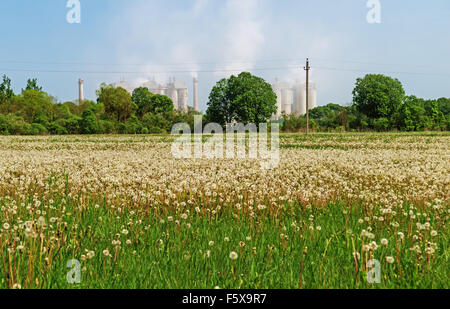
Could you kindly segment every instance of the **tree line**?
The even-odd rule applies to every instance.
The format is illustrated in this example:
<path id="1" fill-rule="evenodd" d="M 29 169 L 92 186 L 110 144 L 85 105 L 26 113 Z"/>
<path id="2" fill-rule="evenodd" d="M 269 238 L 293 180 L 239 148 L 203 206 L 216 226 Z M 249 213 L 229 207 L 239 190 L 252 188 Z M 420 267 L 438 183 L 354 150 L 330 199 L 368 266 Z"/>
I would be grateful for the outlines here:
<path id="1" fill-rule="evenodd" d="M 7 135 L 124 134 L 158 134 L 169 133 L 175 123 L 184 122 L 193 127 L 195 115 L 202 115 L 191 108 L 185 113 L 175 110 L 172 100 L 167 96 L 151 93 L 146 87 L 137 88 L 131 93 L 120 87 L 102 84 L 96 92 L 97 101 L 84 100 L 83 102 L 71 101 L 62 103 L 44 91 L 35 79 L 29 79 L 25 88 L 17 94 L 12 90 L 11 81 L 7 76 L 3 76 L 0 86 L 0 135 Z M 396 79 L 387 76 L 371 74 L 357 79 L 353 94 L 353 101 L 351 105 L 345 106 L 331 103 L 325 106 L 316 107 L 310 111 L 311 126 L 314 131 L 386 131 L 392 130 L 411 131 L 434 130 L 450 130 L 450 99 L 427 100 L 405 95 L 402 84 Z M 213 87 L 207 104 L 208 108 L 203 118 L 203 123 L 214 122 L 225 125 L 232 122 L 251 123 L 260 123 L 269 121 L 276 112 L 276 96 L 270 84 L 255 75 L 245 72 L 235 76 L 221 80 Z M 303 131 L 306 126 L 306 116 L 283 115 L 281 120 L 283 130 L 287 132 Z"/>

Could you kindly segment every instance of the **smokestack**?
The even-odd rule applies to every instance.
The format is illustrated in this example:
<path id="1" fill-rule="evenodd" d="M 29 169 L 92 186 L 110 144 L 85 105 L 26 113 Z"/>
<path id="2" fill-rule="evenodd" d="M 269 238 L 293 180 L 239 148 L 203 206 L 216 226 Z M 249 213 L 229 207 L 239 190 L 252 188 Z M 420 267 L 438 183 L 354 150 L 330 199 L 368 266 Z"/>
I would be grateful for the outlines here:
<path id="1" fill-rule="evenodd" d="M 198 95 L 198 78 L 194 77 L 193 80 L 194 90 L 193 97 L 194 103 L 194 107 L 195 111 L 199 112 Z"/>
<path id="2" fill-rule="evenodd" d="M 79 104 L 82 105 L 84 100 L 84 80 L 80 78 L 79 81 Z"/>

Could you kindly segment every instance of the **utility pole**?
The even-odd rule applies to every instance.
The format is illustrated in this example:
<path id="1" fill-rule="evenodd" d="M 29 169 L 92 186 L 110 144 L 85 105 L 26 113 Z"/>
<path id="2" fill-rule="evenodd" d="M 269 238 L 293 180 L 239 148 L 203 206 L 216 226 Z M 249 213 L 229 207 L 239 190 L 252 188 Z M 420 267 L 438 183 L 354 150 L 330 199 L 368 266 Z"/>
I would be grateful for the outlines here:
<path id="1" fill-rule="evenodd" d="M 304 69 L 306 72 L 306 117 L 307 121 L 306 126 L 306 135 L 309 135 L 309 73 L 310 67 L 309 62 L 309 58 L 307 58 L 306 61 L 306 67 L 304 67 Z"/>

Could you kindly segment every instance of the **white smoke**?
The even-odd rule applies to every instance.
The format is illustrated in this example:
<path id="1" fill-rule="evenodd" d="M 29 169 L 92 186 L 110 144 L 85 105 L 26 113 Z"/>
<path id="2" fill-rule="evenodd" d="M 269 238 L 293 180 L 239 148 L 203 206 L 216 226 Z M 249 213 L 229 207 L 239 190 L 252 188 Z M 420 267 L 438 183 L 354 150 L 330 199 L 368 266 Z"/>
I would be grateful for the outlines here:
<path id="1" fill-rule="evenodd" d="M 263 33 L 263 25 L 262 21 L 258 19 L 258 0 L 227 0 L 225 8 L 225 15 L 227 22 L 225 25 L 224 43 L 224 47 L 221 53 L 221 59 L 227 62 L 224 69 L 231 72 L 219 72 L 218 75 L 223 75 L 227 76 L 240 73 L 242 71 L 250 71 L 255 66 L 254 62 L 262 53 L 263 47 L 265 40 Z M 223 69 L 223 66 L 217 69 Z"/>

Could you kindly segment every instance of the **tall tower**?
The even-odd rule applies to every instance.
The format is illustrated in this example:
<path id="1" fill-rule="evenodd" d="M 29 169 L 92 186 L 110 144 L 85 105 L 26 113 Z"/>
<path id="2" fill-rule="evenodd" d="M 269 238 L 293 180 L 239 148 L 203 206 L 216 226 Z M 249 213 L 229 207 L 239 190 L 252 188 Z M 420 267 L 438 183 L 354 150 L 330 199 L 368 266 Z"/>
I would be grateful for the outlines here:
<path id="1" fill-rule="evenodd" d="M 78 82 L 79 84 L 79 105 L 82 105 L 84 100 L 84 80 L 80 78 Z"/>
<path id="2" fill-rule="evenodd" d="M 193 80 L 193 86 L 194 94 L 193 92 L 194 107 L 195 111 L 199 111 L 198 93 L 198 78 L 194 77 Z"/>

